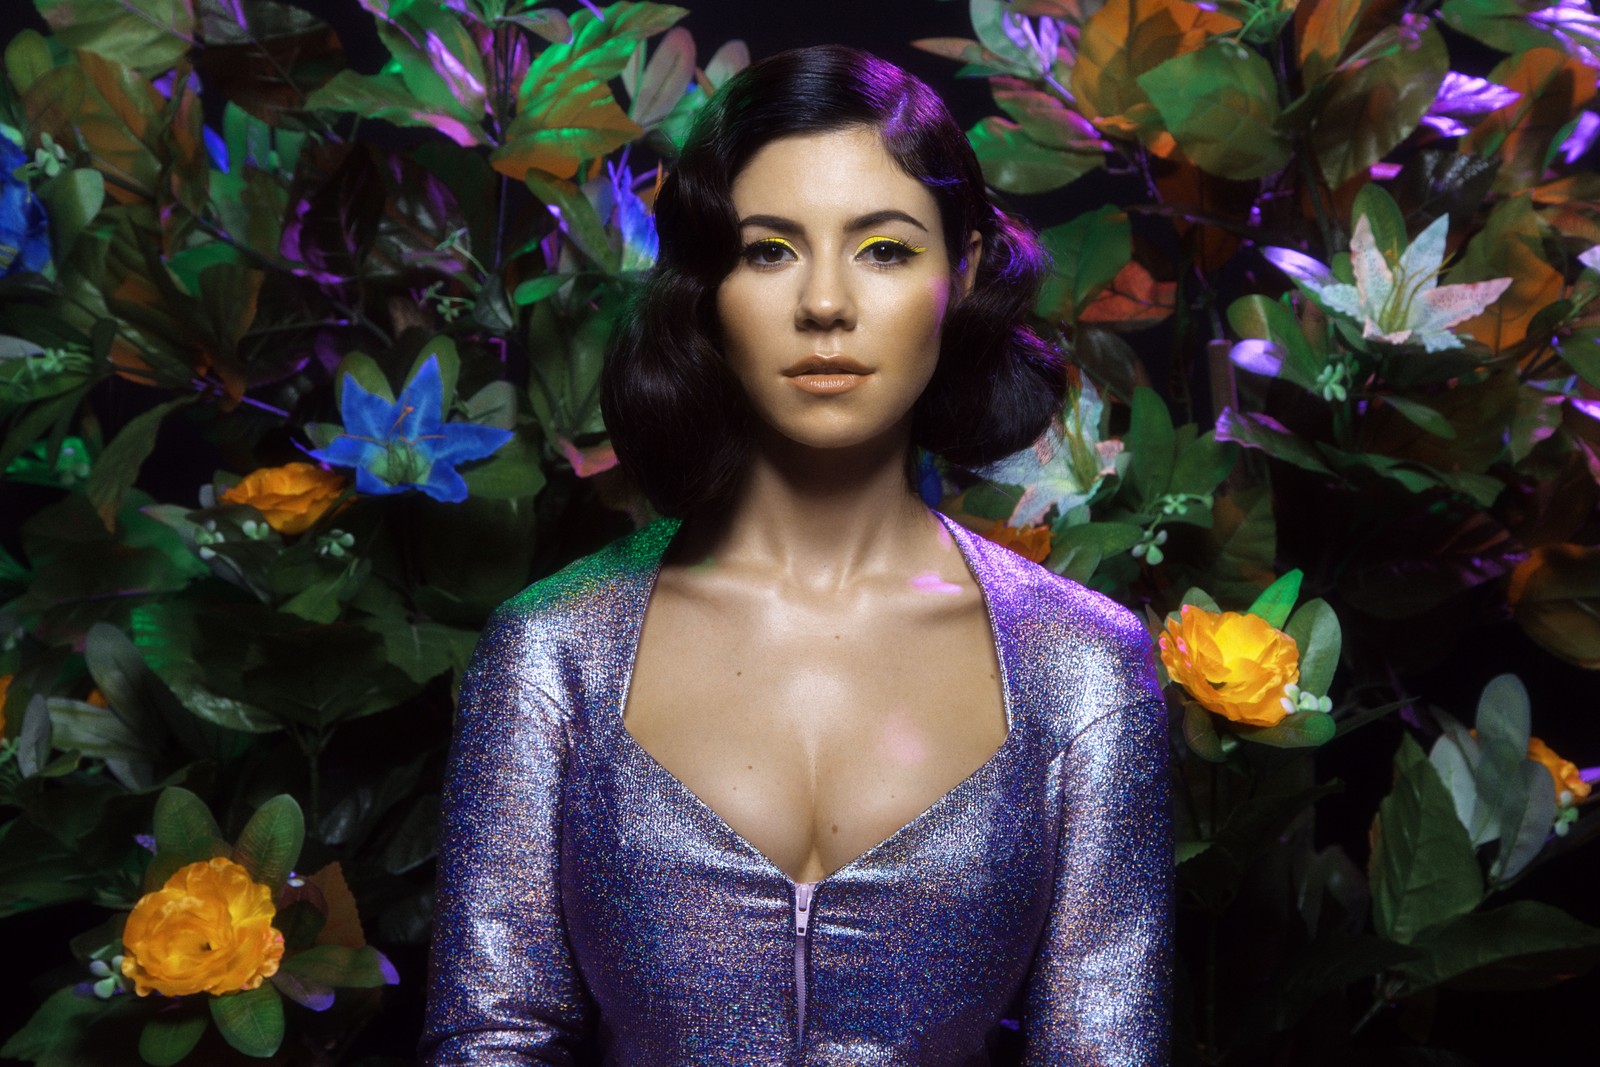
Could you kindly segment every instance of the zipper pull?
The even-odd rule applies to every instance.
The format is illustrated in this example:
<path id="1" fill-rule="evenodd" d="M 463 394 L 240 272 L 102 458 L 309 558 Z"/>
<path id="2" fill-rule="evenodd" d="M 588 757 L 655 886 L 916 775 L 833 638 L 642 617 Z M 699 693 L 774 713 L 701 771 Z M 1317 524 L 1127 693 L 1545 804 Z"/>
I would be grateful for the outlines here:
<path id="1" fill-rule="evenodd" d="M 800 938 L 806 937 L 809 927 L 810 909 L 816 883 L 797 883 L 795 887 L 795 928 L 796 936 Z"/>

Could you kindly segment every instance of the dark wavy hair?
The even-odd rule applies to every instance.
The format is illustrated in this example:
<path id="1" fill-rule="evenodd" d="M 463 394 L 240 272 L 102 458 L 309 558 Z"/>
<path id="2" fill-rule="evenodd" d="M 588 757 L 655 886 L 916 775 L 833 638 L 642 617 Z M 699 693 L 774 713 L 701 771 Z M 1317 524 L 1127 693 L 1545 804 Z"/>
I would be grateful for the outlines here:
<path id="1" fill-rule="evenodd" d="M 657 263 L 629 304 L 611 338 L 601 376 L 601 409 L 621 466 L 636 480 L 659 513 L 675 517 L 726 503 L 746 463 L 753 413 L 738 381 L 723 361 L 715 297 L 720 284 L 736 265 L 742 247 L 731 192 L 733 179 L 763 146 L 780 138 L 860 127 L 876 129 L 897 165 L 928 188 L 938 205 L 950 264 L 964 266 L 964 248 L 973 230 L 982 236 L 982 252 L 971 293 L 947 310 L 936 371 L 913 411 L 912 443 L 965 468 L 991 463 L 1033 443 L 1059 409 L 1065 380 L 1060 355 L 1024 324 L 1043 275 L 1045 259 L 1032 230 L 1001 212 L 988 198 L 979 164 L 964 134 L 932 88 L 899 67 L 859 50 L 837 45 L 788 50 L 749 66 L 728 81 L 700 113 L 654 204 L 661 249 Z"/>

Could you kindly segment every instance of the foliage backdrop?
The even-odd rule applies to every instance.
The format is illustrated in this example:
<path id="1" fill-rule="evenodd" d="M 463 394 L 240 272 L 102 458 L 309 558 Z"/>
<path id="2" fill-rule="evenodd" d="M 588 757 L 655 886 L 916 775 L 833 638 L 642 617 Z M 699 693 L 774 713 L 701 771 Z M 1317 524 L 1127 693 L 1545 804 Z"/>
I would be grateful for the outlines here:
<path id="1" fill-rule="evenodd" d="M 1178 1063 L 1462 1062 L 1519 1018 L 1557 1033 L 1600 949 L 1599 913 L 1580 891 L 1599 819 L 1583 807 L 1600 736 L 1586 721 L 1600 659 L 1600 217 L 1595 145 L 1600 19 L 1582 2 L 1321 0 L 980 0 L 887 5 L 869 27 L 810 6 L 789 25 L 734 5 L 356 2 L 305 8 L 266 0 L 36 0 L 36 27 L 10 36 L 0 103 L 0 351 L 0 913 L 31 928 L 6 1056 L 43 1064 L 389 1062 L 409 1054 L 421 990 L 438 785 L 455 681 L 488 610 L 532 580 L 650 518 L 610 455 L 594 397 L 601 347 L 622 298 L 656 254 L 648 201 L 692 114 L 751 53 L 840 38 L 904 61 L 954 101 L 997 193 L 1041 228 L 1055 264 L 1036 315 L 1075 359 L 1058 424 L 1036 447 L 980 473 L 923 464 L 923 496 L 977 529 L 1136 608 L 1160 637 L 1173 721 L 1182 913 Z M 195 978 L 182 945 L 152 933 L 153 908 L 176 893 L 212 905 L 250 887 L 260 920 L 202 934 L 265 938 L 240 967 Z"/>

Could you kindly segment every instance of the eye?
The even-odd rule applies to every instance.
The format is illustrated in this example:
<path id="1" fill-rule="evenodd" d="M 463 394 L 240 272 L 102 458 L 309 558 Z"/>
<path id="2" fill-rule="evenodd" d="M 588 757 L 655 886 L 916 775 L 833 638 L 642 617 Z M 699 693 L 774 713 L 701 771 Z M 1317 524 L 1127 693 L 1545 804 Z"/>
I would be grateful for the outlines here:
<path id="1" fill-rule="evenodd" d="M 925 247 L 916 246 L 894 238 L 879 236 L 873 236 L 863 241 L 857 250 L 857 256 L 862 257 L 875 266 L 887 267 L 901 264 L 926 251 Z"/>
<path id="2" fill-rule="evenodd" d="M 741 254 L 742 258 L 747 264 L 757 267 L 768 267 L 775 266 L 790 258 L 797 258 L 797 254 L 793 246 L 787 241 L 780 238 L 766 238 L 753 242 L 746 246 Z"/>

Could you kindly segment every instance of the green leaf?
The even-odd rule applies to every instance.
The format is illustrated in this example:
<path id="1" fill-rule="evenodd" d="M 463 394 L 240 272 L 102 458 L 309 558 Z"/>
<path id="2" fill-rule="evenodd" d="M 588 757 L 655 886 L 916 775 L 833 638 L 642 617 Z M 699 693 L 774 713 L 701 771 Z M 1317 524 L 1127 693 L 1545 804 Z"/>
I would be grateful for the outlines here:
<path id="1" fill-rule="evenodd" d="M 1182 725 L 1183 736 L 1190 750 L 1203 759 L 1212 763 L 1226 762 L 1227 757 L 1210 712 L 1194 700 L 1185 698 Z"/>
<path id="2" fill-rule="evenodd" d="M 1051 553 L 1045 564 L 1048 569 L 1081 582 L 1091 578 L 1103 559 L 1127 551 L 1143 537 L 1143 528 L 1130 523 L 1114 522 L 1092 522 L 1069 525 L 1065 516 L 1052 528 Z"/>
<path id="3" fill-rule="evenodd" d="M 1558 812 L 1557 804 L 1548 769 L 1536 761 L 1525 759 L 1519 766 L 1521 781 L 1509 784 L 1496 805 L 1500 834 L 1499 850 L 1489 872 L 1491 885 L 1502 885 L 1517 877 L 1535 858 L 1549 840 Z"/>
<path id="4" fill-rule="evenodd" d="M 1283 629 L 1298 598 L 1303 576 L 1301 570 L 1295 569 L 1283 574 L 1258 596 L 1246 612 L 1261 618 L 1276 629 Z"/>
<path id="5" fill-rule="evenodd" d="M 299 856 L 305 835 L 304 817 L 299 805 L 291 795 L 283 794 L 269 800 L 260 807 L 242 830 L 234 849 L 234 859 L 249 871 L 254 881 L 267 886 L 276 895 L 286 881 Z"/>
<path id="6" fill-rule="evenodd" d="M 1382 186 L 1373 181 L 1363 185 L 1357 194 L 1351 209 L 1352 228 L 1356 219 L 1367 217 L 1377 250 L 1385 255 L 1389 263 L 1398 263 L 1411 242 L 1403 213 L 1394 199 Z"/>
<path id="7" fill-rule="evenodd" d="M 425 682 L 447 671 L 463 671 L 477 639 L 477 632 L 430 621 L 413 621 L 398 612 L 367 618 L 363 624 L 382 635 L 389 660 L 415 682 Z"/>
<path id="8" fill-rule="evenodd" d="M 136 1067 L 141 1063 L 132 1048 L 118 1045 L 105 1024 L 129 1024 L 140 1015 L 146 1006 L 130 996 L 117 997 L 108 1001 L 79 996 L 70 985 L 51 994 L 22 1028 L 0 1046 L 0 1056 L 28 1061 L 39 1067 Z M 131 1028 L 123 1039 L 131 1038 Z"/>
<path id="9" fill-rule="evenodd" d="M 1374 827 L 1370 872 L 1374 924 L 1379 934 L 1402 943 L 1411 943 L 1421 931 L 1473 910 L 1483 898 L 1482 877 L 1470 839 L 1457 817 L 1452 799 L 1415 740 L 1404 734 L 1396 760 L 1397 778 L 1393 792 L 1381 803 Z"/>
<path id="10" fill-rule="evenodd" d="M 100 212 L 105 200 L 105 182 L 100 172 L 92 168 L 79 168 L 62 172 L 39 187 L 38 194 L 46 206 L 55 256 L 59 262 L 67 258 L 80 235 Z"/>
<path id="11" fill-rule="evenodd" d="M 353 560 L 337 575 L 314 582 L 282 605 L 280 610 L 315 623 L 331 623 L 338 619 L 345 604 L 355 597 L 365 582 L 371 569 L 370 560 Z"/>
<path id="12" fill-rule="evenodd" d="M 520 307 L 535 303 L 556 293 L 571 280 L 571 275 L 549 274 L 535 277 L 518 284 L 512 295 L 512 301 Z"/>
<path id="13" fill-rule="evenodd" d="M 1272 341 L 1284 357 L 1278 376 L 1310 392 L 1318 392 L 1316 381 L 1325 361 L 1315 353 L 1292 313 L 1279 302 L 1260 294 L 1252 294 L 1235 301 L 1228 309 L 1229 324 L 1242 338 Z"/>
<path id="14" fill-rule="evenodd" d="M 383 370 L 371 356 L 359 351 L 352 351 L 342 358 L 335 373 L 335 390 L 336 402 L 343 406 L 343 390 L 346 380 L 354 378 L 364 390 L 391 403 L 395 402 L 394 392 Z"/>
<path id="15" fill-rule="evenodd" d="M 526 439 L 520 435 L 509 441 L 487 460 L 462 472 L 471 495 L 485 499 L 513 500 L 530 498 L 538 494 L 547 482 L 537 449 L 529 445 Z"/>
<path id="16" fill-rule="evenodd" d="M 115 532 L 117 514 L 125 497 L 137 478 L 141 467 L 153 449 L 161 423 L 173 410 L 194 403 L 193 397 L 178 397 L 145 411 L 128 422 L 107 445 L 95 463 L 85 486 L 85 492 L 108 532 Z"/>
<path id="17" fill-rule="evenodd" d="M 1531 705 L 1526 688 L 1515 674 L 1500 674 L 1485 686 L 1478 703 L 1475 724 L 1481 741 L 1491 737 L 1501 737 L 1518 753 L 1527 751 L 1531 732 Z"/>
<path id="18" fill-rule="evenodd" d="M 642 127 L 648 128 L 657 124 L 668 115 L 693 82 L 695 71 L 696 48 L 691 33 L 680 27 L 669 31 L 657 46 L 644 70 L 637 90 L 631 88 L 630 117 Z M 644 44 L 638 44 L 634 55 L 643 54 Z"/>
<path id="19" fill-rule="evenodd" d="M 1381 400 L 1416 425 L 1424 430 L 1441 438 L 1452 439 L 1456 438 L 1456 431 L 1444 414 L 1421 402 L 1386 393 Z"/>
<path id="20" fill-rule="evenodd" d="M 1414 132 L 1436 96 L 1449 67 L 1449 56 L 1439 32 L 1430 25 L 1418 34 L 1410 27 L 1390 26 L 1361 48 L 1366 58 L 1343 63 L 1331 77 L 1332 90 L 1323 103 L 1312 131 L 1312 141 L 1323 176 L 1335 188 L 1375 164 Z"/>
<path id="21" fill-rule="evenodd" d="M 1128 481 L 1141 502 L 1148 506 L 1169 491 L 1174 466 L 1175 432 L 1166 403 L 1153 389 L 1141 386 L 1136 389 L 1132 398 L 1131 423 L 1126 443 L 1133 457 Z"/>
<path id="22" fill-rule="evenodd" d="M 158 852 L 174 854 L 181 858 L 180 866 L 187 863 L 212 858 L 216 844 L 222 839 L 222 833 L 209 808 L 197 795 L 182 787 L 170 786 L 158 796 L 153 815 L 153 832 Z"/>
<path id="23" fill-rule="evenodd" d="M 1171 480 L 1171 491 L 1209 497 L 1231 472 L 1237 462 L 1239 450 L 1230 443 L 1218 441 L 1213 431 L 1207 431 L 1180 451 Z"/>
<path id="24" fill-rule="evenodd" d="M 430 339 L 418 352 L 402 386 L 402 393 L 429 358 L 435 359 L 440 373 L 443 408 L 447 413 L 455 397 L 461 362 L 455 343 L 450 337 L 441 335 Z"/>
<path id="25" fill-rule="evenodd" d="M 1173 57 L 1136 78 L 1182 150 L 1200 169 L 1220 177 L 1238 180 L 1257 179 L 1282 169 L 1290 159 L 1290 144 L 1276 129 L 1279 116 L 1277 80 L 1267 59 L 1233 40 L 1217 36 L 1201 48 Z"/>
<path id="26" fill-rule="evenodd" d="M 115 0 L 36 0 L 35 6 L 51 26 L 56 41 L 65 48 L 88 50 L 148 76 L 170 70 L 185 56 L 198 31 L 198 21 L 190 0 L 142 0 L 135 6 Z"/>
<path id="27" fill-rule="evenodd" d="M 284 1037 L 284 1015 L 282 999 L 276 988 L 268 983 L 255 989 L 210 998 L 211 1014 L 227 1044 L 245 1055 L 258 1058 L 268 1058 L 276 1053 Z"/>
<path id="28" fill-rule="evenodd" d="M 1520 53 L 1532 48 L 1552 45 L 1551 36 L 1537 29 L 1526 21 L 1526 12 L 1516 0 L 1448 0 L 1438 8 L 1440 17 L 1453 28 L 1498 51 Z"/>
<path id="29" fill-rule="evenodd" d="M 1032 194 L 1055 190 L 1104 165 L 1105 157 L 1103 151 L 1067 150 L 1038 143 L 1019 124 L 994 116 L 988 116 L 968 130 L 967 137 L 990 185 L 1005 192 Z"/>
<path id="30" fill-rule="evenodd" d="M 173 1015 L 164 1013 L 148 1021 L 140 1033 L 138 1048 L 140 1057 L 153 1067 L 171 1067 L 181 1061 L 195 1048 L 209 1024 L 209 1017 L 203 1014 Z"/>
<path id="31" fill-rule="evenodd" d="M 1321 712 L 1301 710 L 1285 716 L 1283 720 L 1271 727 L 1258 727 L 1236 724 L 1235 732 L 1243 740 L 1278 748 L 1307 748 L 1320 746 L 1333 738 L 1337 730 L 1337 724 L 1330 715 Z"/>
<path id="32" fill-rule="evenodd" d="M 1447 982 L 1460 989 L 1505 990 L 1541 988 L 1590 969 L 1600 957 L 1600 930 L 1581 922 L 1557 908 L 1537 901 L 1519 901 L 1497 909 L 1456 917 L 1421 933 L 1412 943 L 1426 954 L 1421 960 L 1401 965 L 1400 972 L 1406 979 L 1408 993 Z"/>
<path id="33" fill-rule="evenodd" d="M 522 181 L 531 170 L 543 171 L 562 179 L 574 178 L 580 160 L 601 156 L 642 135 L 642 129 L 620 109 L 607 84 L 622 72 L 639 39 L 664 29 L 682 17 L 685 9 L 651 4 L 616 4 L 609 7 L 603 20 L 584 10 L 572 14 L 573 41 L 544 48 L 530 63 L 520 87 L 518 114 L 506 130 L 505 141 L 490 157 L 495 170 Z"/>
<path id="34" fill-rule="evenodd" d="M 62 750 L 73 750 L 89 757 L 132 764 L 143 765 L 143 770 L 129 770 L 142 779 L 159 754 L 141 733 L 110 710 L 80 701 L 61 698 L 47 698 L 53 745 Z"/>
<path id="35" fill-rule="evenodd" d="M 1337 667 L 1341 650 L 1342 632 L 1338 617 L 1327 602 L 1318 597 L 1302 604 L 1289 618 L 1283 630 L 1296 641 L 1300 656 L 1298 685 L 1303 690 L 1319 697 L 1326 695 Z"/>
<path id="36" fill-rule="evenodd" d="M 1038 313 L 1048 319 L 1074 323 L 1084 307 L 1113 280 L 1132 255 L 1131 228 L 1127 215 L 1109 204 L 1094 211 L 1078 216 L 1067 223 L 1044 230 L 1039 237 L 1051 259 L 1051 266 L 1036 305 Z"/>
<path id="37" fill-rule="evenodd" d="M 1261 1032 L 1280 1033 L 1295 1025 L 1313 1006 L 1343 995 L 1348 986 L 1387 971 L 1402 963 L 1421 958 L 1422 952 L 1372 935 L 1321 934 L 1290 960 L 1278 978 L 1262 990 L 1262 996 L 1246 1007 L 1247 1016 L 1254 1017 Z"/>
<path id="38" fill-rule="evenodd" d="M 1185 592 L 1180 602 L 1180 608 L 1184 605 L 1191 605 L 1205 611 L 1213 613 L 1220 613 L 1222 609 L 1214 598 L 1204 590 L 1198 587 L 1192 587 Z"/>
<path id="39" fill-rule="evenodd" d="M 353 949 L 340 945 L 324 944 L 290 955 L 283 960 L 281 970 L 305 982 L 333 988 L 372 988 L 395 983 L 398 977 L 387 959 L 369 945 Z"/>
<path id="40" fill-rule="evenodd" d="M 1299 468 L 1322 474 L 1332 473 L 1311 443 L 1290 433 L 1287 429 L 1267 415 L 1250 412 L 1242 412 L 1227 408 L 1219 415 L 1215 432 L 1218 438 L 1263 451 L 1276 458 Z"/>
<path id="41" fill-rule="evenodd" d="M 536 170 L 530 170 L 524 178 L 529 190 L 544 203 L 559 210 L 560 227 L 575 247 L 602 270 L 612 274 L 620 270 L 620 250 L 612 245 L 610 236 L 593 205 L 577 186 Z"/>
<path id="42" fill-rule="evenodd" d="M 5 48 L 3 68 L 17 94 L 23 94 L 38 78 L 55 67 L 46 38 L 31 27 L 18 33 Z"/>
<path id="43" fill-rule="evenodd" d="M 429 128 L 439 132 L 461 147 L 471 147 L 484 143 L 483 134 L 476 124 L 464 121 L 452 108 L 446 109 L 417 97 L 397 73 L 384 72 L 373 76 L 364 76 L 349 70 L 342 70 L 306 97 L 305 107 L 309 110 L 352 112 L 366 118 L 386 121 L 398 126 Z"/>

